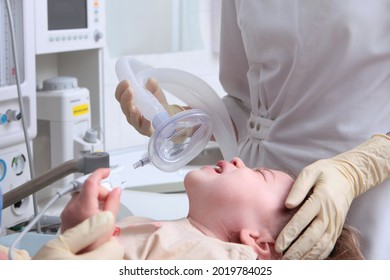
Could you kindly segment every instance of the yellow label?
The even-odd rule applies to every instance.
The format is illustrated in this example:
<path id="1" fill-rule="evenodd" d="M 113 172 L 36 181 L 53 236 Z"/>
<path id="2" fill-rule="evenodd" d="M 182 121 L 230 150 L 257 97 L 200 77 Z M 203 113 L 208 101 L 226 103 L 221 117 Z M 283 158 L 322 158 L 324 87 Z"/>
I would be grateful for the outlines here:
<path id="1" fill-rule="evenodd" d="M 77 106 L 73 107 L 73 116 L 79 116 L 85 114 L 87 114 L 89 112 L 89 108 L 88 104 L 84 104 Z"/>

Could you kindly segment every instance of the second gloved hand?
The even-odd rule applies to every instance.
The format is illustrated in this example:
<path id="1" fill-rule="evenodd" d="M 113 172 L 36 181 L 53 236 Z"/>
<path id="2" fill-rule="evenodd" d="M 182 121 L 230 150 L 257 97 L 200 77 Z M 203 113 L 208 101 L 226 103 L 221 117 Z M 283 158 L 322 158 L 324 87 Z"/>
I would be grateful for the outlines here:
<path id="1" fill-rule="evenodd" d="M 102 244 L 98 247 L 88 252 L 83 252 L 83 250 L 112 231 L 114 224 L 114 217 L 112 213 L 108 211 L 103 211 L 87 219 L 78 225 L 65 231 L 65 232 L 56 238 L 47 242 L 33 258 L 35 260 L 99 260 L 119 260 L 123 258 L 124 254 L 124 249 L 114 237 L 110 240 Z"/>
<path id="2" fill-rule="evenodd" d="M 284 259 L 325 259 L 332 250 L 336 241 L 340 234 L 346 218 L 347 213 L 352 202 L 356 197 L 390 177 L 390 137 L 385 135 L 374 135 L 372 138 L 354 149 L 329 159 L 320 160 L 303 169 L 299 175 L 286 201 L 286 207 L 291 208 L 299 206 L 312 190 L 309 197 L 279 235 L 274 246 L 278 252 L 283 252 L 288 248 L 284 255 Z"/>
<path id="3" fill-rule="evenodd" d="M 134 91 L 129 81 L 125 80 L 119 83 L 116 88 L 115 95 L 116 99 L 120 104 L 122 111 L 125 115 L 129 124 L 131 124 L 137 131 L 143 135 L 150 137 L 153 132 L 154 131 L 150 121 L 146 119 L 134 105 L 133 102 Z M 164 107 L 165 109 L 171 116 L 175 114 L 185 110 L 184 108 L 178 105 L 172 105 L 168 104 L 165 96 L 156 79 L 151 77 L 147 82 L 146 87 L 157 99 Z"/>

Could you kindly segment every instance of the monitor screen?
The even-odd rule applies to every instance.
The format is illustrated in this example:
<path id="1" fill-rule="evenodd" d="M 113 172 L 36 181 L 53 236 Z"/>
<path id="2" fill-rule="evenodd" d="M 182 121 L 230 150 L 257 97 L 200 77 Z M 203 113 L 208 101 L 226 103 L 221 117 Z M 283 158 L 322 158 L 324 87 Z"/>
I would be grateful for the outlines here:
<path id="1" fill-rule="evenodd" d="M 48 30 L 80 29 L 86 28 L 88 27 L 87 12 L 87 0 L 48 0 Z"/>

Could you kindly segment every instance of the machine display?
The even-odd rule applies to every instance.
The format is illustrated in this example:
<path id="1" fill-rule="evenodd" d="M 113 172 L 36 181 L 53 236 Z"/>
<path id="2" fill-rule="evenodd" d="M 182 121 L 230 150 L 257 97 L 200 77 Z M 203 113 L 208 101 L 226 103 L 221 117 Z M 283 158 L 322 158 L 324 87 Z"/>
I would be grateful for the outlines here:
<path id="1" fill-rule="evenodd" d="M 99 0 L 70 0 L 66 1 L 56 0 L 35 0 L 36 34 L 36 54 L 43 54 L 71 51 L 84 49 L 99 48 L 104 45 L 104 9 Z"/>

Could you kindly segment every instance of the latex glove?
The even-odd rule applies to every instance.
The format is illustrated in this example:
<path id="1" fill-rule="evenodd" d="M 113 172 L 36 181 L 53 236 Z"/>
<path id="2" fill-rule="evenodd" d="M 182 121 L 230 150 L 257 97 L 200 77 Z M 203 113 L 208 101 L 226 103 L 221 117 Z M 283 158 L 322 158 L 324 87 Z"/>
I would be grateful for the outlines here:
<path id="1" fill-rule="evenodd" d="M 14 249 L 14 256 L 16 260 L 29 260 L 30 258 L 30 257 L 27 251 L 18 249 Z M 9 248 L 2 245 L 0 245 L 0 260 L 7 260 L 8 258 L 8 252 Z"/>
<path id="2" fill-rule="evenodd" d="M 125 80 L 119 83 L 116 87 L 115 96 L 117 100 L 120 104 L 122 111 L 125 115 L 129 124 L 131 124 L 137 131 L 143 135 L 147 136 L 151 136 L 154 130 L 149 120 L 147 120 L 133 104 L 133 99 L 134 91 L 129 81 Z M 171 116 L 175 114 L 185 110 L 184 108 L 178 105 L 169 105 L 163 92 L 155 78 L 149 78 L 146 84 L 146 88 L 155 96 L 165 109 Z"/>
<path id="3" fill-rule="evenodd" d="M 124 254 L 124 249 L 114 237 L 109 241 L 101 245 L 97 248 L 91 251 L 84 253 L 79 253 L 85 248 L 94 243 L 101 238 L 111 232 L 114 225 L 114 217 L 112 213 L 108 211 L 104 211 L 97 214 L 84 221 L 78 225 L 65 231 L 65 232 L 56 238 L 47 242 L 33 258 L 35 260 L 80 260 L 84 259 L 89 260 L 95 259 L 110 260 L 118 260 L 123 258 Z"/>
<path id="4" fill-rule="evenodd" d="M 298 207 L 306 198 L 311 190 L 310 196 L 281 232 L 276 241 L 275 247 L 278 252 L 284 252 L 296 238 L 301 235 L 284 254 L 283 259 L 325 259 L 333 248 L 335 243 L 341 232 L 348 211 L 353 199 L 390 177 L 390 137 L 385 135 L 374 135 L 370 140 L 351 150 L 329 159 L 320 160 L 303 169 L 295 182 L 285 203 L 288 208 Z"/>

